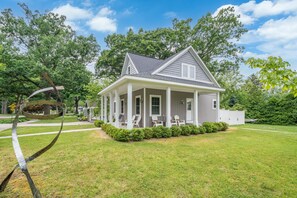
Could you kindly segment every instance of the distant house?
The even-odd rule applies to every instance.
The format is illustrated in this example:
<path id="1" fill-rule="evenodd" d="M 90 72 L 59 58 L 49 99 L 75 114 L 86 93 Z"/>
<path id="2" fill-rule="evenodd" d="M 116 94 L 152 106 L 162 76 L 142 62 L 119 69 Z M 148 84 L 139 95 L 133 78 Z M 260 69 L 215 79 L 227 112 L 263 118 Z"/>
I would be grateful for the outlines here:
<path id="1" fill-rule="evenodd" d="M 182 51 L 164 60 L 147 57 L 127 52 L 123 66 L 121 77 L 111 85 L 107 87 L 99 93 L 102 97 L 101 110 L 101 118 L 106 122 L 110 122 L 119 127 L 124 123 L 130 130 L 138 119 L 139 127 L 149 127 L 153 125 L 156 118 L 167 127 L 171 127 L 175 114 L 186 123 L 198 125 L 206 121 L 219 121 L 220 92 L 224 91 L 198 55 L 196 51 L 190 46 Z"/>

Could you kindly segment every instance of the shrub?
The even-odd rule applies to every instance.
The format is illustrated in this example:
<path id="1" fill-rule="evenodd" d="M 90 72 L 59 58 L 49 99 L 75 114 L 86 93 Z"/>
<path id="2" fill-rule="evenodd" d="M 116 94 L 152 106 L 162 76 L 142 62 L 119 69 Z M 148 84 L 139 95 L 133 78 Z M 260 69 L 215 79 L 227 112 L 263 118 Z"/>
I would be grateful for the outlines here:
<path id="1" fill-rule="evenodd" d="M 202 126 L 206 129 L 206 133 L 212 133 L 215 129 L 214 128 L 214 124 L 210 122 L 204 122 Z"/>
<path id="2" fill-rule="evenodd" d="M 172 136 L 172 132 L 170 128 L 166 127 L 163 127 L 162 130 L 162 138 L 168 138 Z"/>
<path id="3" fill-rule="evenodd" d="M 173 137 L 177 137 L 180 136 L 182 131 L 180 127 L 176 126 L 172 126 L 171 129 L 172 135 Z"/>
<path id="4" fill-rule="evenodd" d="M 214 125 L 217 129 L 217 131 L 222 131 L 223 126 L 221 122 L 215 122 Z"/>
<path id="5" fill-rule="evenodd" d="M 140 141 L 144 139 L 144 134 L 143 129 L 138 128 L 136 129 L 132 129 L 130 132 L 130 140 L 135 141 Z"/>
<path id="6" fill-rule="evenodd" d="M 188 136 L 191 134 L 191 130 L 190 126 L 186 125 L 182 125 L 181 127 L 180 125 L 182 132 L 181 130 L 181 135 Z"/>
<path id="7" fill-rule="evenodd" d="M 87 121 L 89 119 L 85 116 L 81 116 L 83 117 L 78 117 L 78 120 L 81 121 Z"/>
<path id="8" fill-rule="evenodd" d="M 145 128 L 143 129 L 144 135 L 144 139 L 149 139 L 153 137 L 153 129 L 151 128 Z"/>
<path id="9" fill-rule="evenodd" d="M 229 127 L 229 125 L 228 124 L 224 122 L 220 122 L 222 126 L 221 130 L 224 131 L 226 131 Z"/>
<path id="10" fill-rule="evenodd" d="M 206 128 L 204 126 L 200 126 L 199 129 L 200 134 L 202 134 L 206 133 Z"/>
<path id="11" fill-rule="evenodd" d="M 131 141 L 130 140 L 130 131 L 126 129 L 117 129 L 114 134 L 114 137 L 113 138 L 118 141 L 125 142 Z"/>
<path id="12" fill-rule="evenodd" d="M 96 127 L 101 127 L 104 123 L 104 121 L 100 120 L 96 120 L 95 119 L 94 124 Z"/>
<path id="13" fill-rule="evenodd" d="M 195 125 L 189 125 L 189 126 L 191 130 L 191 134 L 195 135 L 199 134 L 199 128 Z"/>
<path id="14" fill-rule="evenodd" d="M 152 128 L 153 132 L 153 137 L 156 138 L 161 138 L 162 137 L 163 129 L 164 128 L 166 127 L 160 126 L 156 126 L 158 127 L 154 127 Z"/>

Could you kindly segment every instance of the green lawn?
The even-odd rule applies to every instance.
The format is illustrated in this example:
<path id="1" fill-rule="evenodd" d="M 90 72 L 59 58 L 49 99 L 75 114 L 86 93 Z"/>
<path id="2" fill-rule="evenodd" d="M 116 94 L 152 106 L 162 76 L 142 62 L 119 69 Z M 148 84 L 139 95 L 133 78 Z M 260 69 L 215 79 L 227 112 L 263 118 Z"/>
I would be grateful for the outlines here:
<path id="1" fill-rule="evenodd" d="M 297 134 L 297 126 L 288 126 L 272 125 L 256 124 L 247 124 L 239 126 L 241 128 L 248 128 L 257 129 L 261 129 L 265 131 L 266 130 L 278 131 L 289 132 L 296 132 Z"/>
<path id="2" fill-rule="evenodd" d="M 107 139 L 101 139 L 97 132 L 93 131 L 89 132 L 63 134 L 55 146 L 47 153 L 29 164 L 29 169 L 35 183 L 44 197 L 176 197 L 296 197 L 297 193 L 297 133 L 273 133 L 242 129 L 233 128 L 226 132 L 193 136 L 154 140 L 131 143 L 122 143 Z M 5 192 L 0 195 L 6 197 L 30 197 L 30 191 L 25 178 L 19 170 L 14 175 Z M 0 166 L 0 176 L 1 180 L 11 169 L 15 162 L 15 158 L 10 139 L 0 140 L 0 151 L 1 155 Z M 32 154 L 50 141 L 53 136 L 20 137 L 20 142 L 26 156 Z M 291 127 L 283 127 L 282 131 L 291 130 Z"/>
<path id="3" fill-rule="evenodd" d="M 35 133 L 48 132 L 59 131 L 60 127 L 60 126 L 34 126 L 30 127 L 19 127 L 17 128 L 17 132 L 19 135 L 24 134 L 31 134 Z M 79 129 L 94 128 L 96 127 L 94 125 L 90 123 L 91 124 L 83 125 L 63 126 L 63 130 Z M 7 130 L 0 131 L 0 137 L 3 136 L 10 136 L 11 134 L 11 129 L 5 129 Z"/>
<path id="4" fill-rule="evenodd" d="M 38 120 L 38 121 L 33 123 L 33 124 L 36 123 L 57 123 L 61 122 L 62 118 L 63 117 L 58 117 L 58 118 L 46 120 Z M 78 122 L 77 116 L 65 116 L 64 119 L 65 124 L 67 122 Z"/>

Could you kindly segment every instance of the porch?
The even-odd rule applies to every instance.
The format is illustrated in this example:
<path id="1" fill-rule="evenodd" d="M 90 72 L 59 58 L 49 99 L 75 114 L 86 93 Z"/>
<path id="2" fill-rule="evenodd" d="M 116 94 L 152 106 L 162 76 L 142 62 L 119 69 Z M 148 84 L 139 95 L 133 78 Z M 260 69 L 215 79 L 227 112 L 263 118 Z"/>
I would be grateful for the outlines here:
<path id="1" fill-rule="evenodd" d="M 106 123 L 110 123 L 117 127 L 123 127 L 122 123 L 126 123 L 124 127 L 128 129 L 132 129 L 134 124 L 133 118 L 140 118 L 139 123 L 139 127 L 153 127 L 152 118 L 153 116 L 157 116 L 158 120 L 163 121 L 165 127 L 171 127 L 171 122 L 174 115 L 179 115 L 180 120 L 184 120 L 187 124 L 191 124 L 198 125 L 206 121 L 210 121 L 214 122 L 219 120 L 219 91 L 210 89 L 189 87 L 163 84 L 151 82 L 130 81 L 117 86 L 101 94 L 101 118 Z"/>

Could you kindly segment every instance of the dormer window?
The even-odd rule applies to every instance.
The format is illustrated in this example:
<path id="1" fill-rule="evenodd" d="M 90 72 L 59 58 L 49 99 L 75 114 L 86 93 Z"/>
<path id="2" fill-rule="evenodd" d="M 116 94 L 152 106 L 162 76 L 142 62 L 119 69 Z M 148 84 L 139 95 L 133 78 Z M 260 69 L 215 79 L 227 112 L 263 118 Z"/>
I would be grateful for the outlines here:
<path id="1" fill-rule="evenodd" d="M 127 74 L 131 74 L 131 65 L 128 65 L 127 70 Z"/>
<path id="2" fill-rule="evenodd" d="M 188 64 L 184 63 L 182 63 L 182 78 L 190 79 L 194 80 L 196 75 L 196 67 L 193 65 Z"/>

